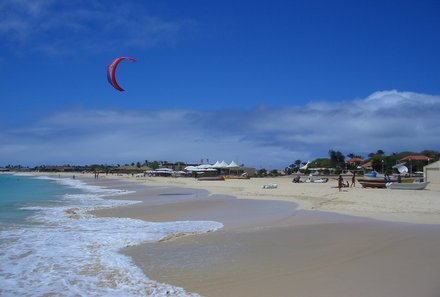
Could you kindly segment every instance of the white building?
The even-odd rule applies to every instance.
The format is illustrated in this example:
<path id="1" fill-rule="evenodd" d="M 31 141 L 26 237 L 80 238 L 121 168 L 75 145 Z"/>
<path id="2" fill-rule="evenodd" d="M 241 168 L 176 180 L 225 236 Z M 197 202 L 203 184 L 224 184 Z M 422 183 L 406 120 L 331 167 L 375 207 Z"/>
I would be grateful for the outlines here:
<path id="1" fill-rule="evenodd" d="M 424 176 L 426 180 L 434 184 L 440 184 L 440 161 L 437 161 L 428 165 L 424 166 Z"/>

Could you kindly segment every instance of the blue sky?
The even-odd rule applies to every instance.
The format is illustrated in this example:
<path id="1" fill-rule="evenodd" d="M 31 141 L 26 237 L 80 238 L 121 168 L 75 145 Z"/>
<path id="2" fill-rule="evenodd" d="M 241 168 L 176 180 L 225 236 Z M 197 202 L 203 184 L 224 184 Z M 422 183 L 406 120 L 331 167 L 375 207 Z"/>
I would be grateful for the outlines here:
<path id="1" fill-rule="evenodd" d="M 440 149 L 440 119 L 440 1 L 104 1 L 2 0 L 0 4 L 0 86 L 2 91 L 0 114 L 0 165 L 80 164 L 101 163 L 111 164 L 151 160 L 196 162 L 202 159 L 236 161 L 250 166 L 271 168 L 288 166 L 297 159 L 304 160 L 328 156 L 329 149 L 340 150 L 344 153 L 366 154 L 381 149 L 388 153 L 407 150 Z M 119 55 L 137 58 L 137 63 L 121 62 L 117 74 L 118 82 L 127 92 L 121 93 L 112 88 L 106 80 L 106 66 Z"/>

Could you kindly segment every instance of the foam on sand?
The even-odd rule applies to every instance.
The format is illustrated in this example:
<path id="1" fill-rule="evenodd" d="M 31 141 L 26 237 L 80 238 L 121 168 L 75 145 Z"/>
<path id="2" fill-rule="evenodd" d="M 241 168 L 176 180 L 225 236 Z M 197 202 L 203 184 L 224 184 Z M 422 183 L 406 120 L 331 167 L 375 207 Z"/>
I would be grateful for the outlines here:
<path id="1" fill-rule="evenodd" d="M 133 204 L 139 201 L 115 200 L 103 199 L 104 196 L 126 195 L 127 191 L 108 189 L 88 185 L 78 180 L 66 179 L 55 179 L 68 186 L 83 189 L 84 193 L 66 195 L 49 206 L 34 206 L 23 209 L 31 209 L 38 212 L 30 218 L 28 226 L 12 227 L 1 230 L 0 256 L 2 263 L 0 267 L 0 296 L 39 296 L 43 295 L 70 296 L 163 296 L 167 294 L 174 296 L 194 296 L 183 289 L 165 284 L 161 284 L 147 278 L 141 270 L 133 264 L 130 258 L 119 253 L 120 249 L 145 242 L 159 241 L 184 234 L 195 234 L 213 231 L 223 227 L 221 223 L 210 221 L 182 221 L 155 223 L 125 218 L 98 218 L 90 214 L 90 210 Z"/>

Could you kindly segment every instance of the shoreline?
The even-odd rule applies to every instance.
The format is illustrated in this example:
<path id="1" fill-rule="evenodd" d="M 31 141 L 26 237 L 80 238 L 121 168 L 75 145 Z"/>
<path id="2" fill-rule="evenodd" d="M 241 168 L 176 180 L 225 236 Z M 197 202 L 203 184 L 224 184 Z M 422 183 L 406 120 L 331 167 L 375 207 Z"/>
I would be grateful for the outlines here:
<path id="1" fill-rule="evenodd" d="M 229 182 L 209 181 L 199 182 L 193 179 L 159 178 L 104 177 L 96 180 L 92 176 L 76 175 L 89 184 L 127 189 L 138 189 L 138 192 L 117 199 L 142 200 L 135 206 L 127 206 L 95 211 L 98 217 L 125 217 L 153 221 L 207 220 L 223 223 L 225 228 L 212 232 L 188 236 L 174 236 L 158 242 L 150 242 L 126 248 L 120 251 L 132 259 L 136 266 L 140 267 L 149 278 L 209 297 L 232 296 L 326 296 L 397 296 L 401 297 L 424 296 L 436 296 L 440 290 L 437 277 L 440 273 L 440 228 L 432 218 L 437 210 L 435 203 L 427 214 L 428 219 L 420 219 L 426 211 L 417 213 L 416 219 L 408 215 L 421 199 L 433 199 L 438 190 L 427 190 L 425 195 L 405 196 L 399 199 L 398 191 L 387 190 L 351 189 L 340 193 L 330 184 L 292 184 L 290 178 L 243 180 Z M 388 215 L 387 220 L 377 220 L 378 213 L 371 214 L 363 208 L 366 198 L 374 201 L 388 199 L 388 207 L 381 213 Z M 278 189 L 261 189 L 261 184 L 276 181 L 279 185 Z M 357 204 L 349 204 L 348 194 L 361 201 Z M 406 207 L 394 215 L 391 211 L 400 209 L 391 203 Z M 353 216 L 355 205 L 358 209 L 362 216 Z M 341 210 L 348 212 L 349 216 L 338 214 Z M 339 211 L 324 212 L 329 208 L 334 208 Z M 293 194 L 288 192 L 298 190 Z"/>
<path id="2" fill-rule="evenodd" d="M 354 188 L 345 188 L 340 192 L 335 188 L 336 180 L 330 179 L 328 183 L 318 184 L 309 183 L 293 184 L 290 176 L 270 178 L 254 178 L 246 180 L 236 179 L 231 179 L 223 181 L 198 181 L 192 178 L 154 177 L 139 178 L 130 176 L 109 176 L 103 176 L 104 179 L 124 179 L 152 186 L 165 186 L 189 188 L 206 190 L 212 195 L 228 195 L 243 199 L 250 199 L 274 201 L 285 201 L 297 204 L 297 209 L 302 210 L 332 212 L 338 214 L 375 219 L 383 221 L 422 224 L 440 224 L 440 198 L 440 185 L 431 184 L 424 190 L 404 190 L 370 189 L 361 188 L 359 184 Z M 276 183 L 279 187 L 275 189 L 261 189 L 264 184 Z"/>
<path id="3" fill-rule="evenodd" d="M 432 225 L 382 221 L 327 212 L 300 210 L 291 202 L 278 200 L 246 199 L 203 192 L 191 199 L 184 198 L 190 193 L 201 191 L 196 189 L 171 186 L 165 183 L 155 189 L 156 197 L 142 197 L 143 203 L 134 207 L 126 207 L 96 212 L 98 216 L 112 216 L 117 215 L 151 221 L 186 220 L 202 220 L 207 219 L 221 222 L 225 227 L 214 232 L 191 236 L 175 237 L 171 239 L 124 248 L 121 252 L 131 257 L 136 265 L 142 269 L 147 276 L 155 280 L 183 288 L 188 292 L 193 292 L 208 297 L 239 296 L 335 296 L 397 296 L 401 297 L 424 296 L 433 296 L 440 291 L 437 276 L 440 272 L 440 226 Z M 163 203 L 156 203 L 157 196 L 171 198 Z"/>
<path id="4" fill-rule="evenodd" d="M 330 178 L 328 182 L 320 184 L 307 183 L 293 184 L 291 176 L 242 179 L 230 179 L 223 181 L 198 181 L 194 178 L 184 177 L 137 177 L 129 175 L 100 175 L 99 179 L 94 179 L 93 173 L 38 173 L 32 172 L 31 175 L 46 175 L 68 177 L 75 175 L 79 178 L 86 178 L 90 183 L 115 180 L 124 180 L 149 186 L 190 188 L 207 191 L 211 195 L 227 195 L 242 199 L 294 202 L 299 210 L 331 212 L 336 214 L 373 219 L 382 221 L 434 225 L 440 225 L 440 184 L 429 184 L 425 190 L 397 190 L 362 188 L 358 182 L 355 188 L 344 188 L 340 193 L 336 187 L 336 179 Z M 276 183 L 279 187 L 275 189 L 262 189 L 262 185 Z"/>

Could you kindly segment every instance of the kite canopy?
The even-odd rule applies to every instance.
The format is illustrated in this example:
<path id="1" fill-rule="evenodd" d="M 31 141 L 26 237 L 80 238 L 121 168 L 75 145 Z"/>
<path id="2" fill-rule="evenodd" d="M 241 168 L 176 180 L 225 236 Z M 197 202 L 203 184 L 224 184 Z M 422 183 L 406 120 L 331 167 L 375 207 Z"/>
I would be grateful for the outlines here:
<path id="1" fill-rule="evenodd" d="M 109 82 L 113 87 L 119 91 L 124 91 L 118 84 L 116 80 L 116 75 L 115 77 L 116 70 L 120 62 L 124 60 L 128 60 L 132 62 L 136 62 L 137 61 L 133 58 L 129 57 L 120 57 L 116 59 L 113 62 L 107 66 L 107 78 Z"/>

